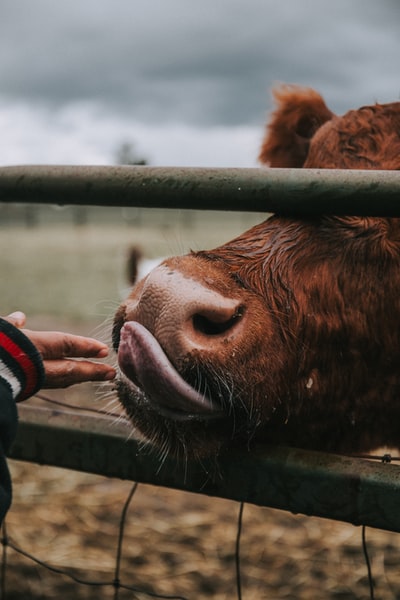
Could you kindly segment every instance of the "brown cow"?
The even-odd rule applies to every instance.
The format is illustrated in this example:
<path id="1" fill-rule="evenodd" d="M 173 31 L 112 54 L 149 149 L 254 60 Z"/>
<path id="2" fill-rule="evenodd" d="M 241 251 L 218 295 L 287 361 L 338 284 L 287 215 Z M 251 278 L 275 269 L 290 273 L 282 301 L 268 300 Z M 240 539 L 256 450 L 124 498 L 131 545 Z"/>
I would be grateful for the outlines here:
<path id="1" fill-rule="evenodd" d="M 137 432 L 162 452 L 195 458 L 217 453 L 226 445 L 248 445 L 254 440 L 332 451 L 360 451 L 383 445 L 400 446 L 400 219 L 340 217 L 289 218 L 275 215 L 219 248 L 168 259 L 137 284 L 115 316 L 114 342 L 120 366 L 119 397 Z M 260 156 L 262 162 L 278 167 L 400 169 L 400 103 L 364 107 L 337 118 L 315 91 L 286 85 L 275 93 L 278 104 L 270 122 Z"/>

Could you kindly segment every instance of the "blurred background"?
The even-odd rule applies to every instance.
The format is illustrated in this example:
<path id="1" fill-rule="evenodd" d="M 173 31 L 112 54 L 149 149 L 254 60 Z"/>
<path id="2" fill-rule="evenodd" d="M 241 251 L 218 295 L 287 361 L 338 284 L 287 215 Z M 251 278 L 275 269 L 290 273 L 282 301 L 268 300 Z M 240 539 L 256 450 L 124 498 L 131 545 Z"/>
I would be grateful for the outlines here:
<path id="1" fill-rule="evenodd" d="M 270 88 L 278 82 L 295 83 L 318 89 L 333 112 L 342 113 L 365 104 L 399 100 L 400 3 L 396 0 L 245 0 L 203 0 L 199 3 L 182 0 L 67 0 L 2 0 L 0 6 L 0 166 L 28 164 L 145 164 L 159 166 L 254 167 L 271 102 Z M 57 206 L 57 197 L 53 206 L 0 204 L 0 315 L 19 308 L 28 314 L 30 327 L 64 329 L 108 339 L 110 318 L 127 291 L 126 262 L 130 246 L 135 245 L 149 258 L 215 246 L 262 219 L 263 215 Z M 191 598 L 234 598 L 234 551 L 237 506 L 233 503 L 200 500 L 166 490 L 146 490 L 134 509 L 141 520 L 130 535 L 128 572 L 142 568 L 138 575 L 171 593 L 179 590 Z M 245 525 L 245 580 L 248 598 L 365 598 L 368 591 L 358 529 L 251 507 Z M 115 540 L 120 507 L 126 491 L 97 478 L 14 463 L 14 507 L 9 516 L 11 534 L 43 559 L 89 571 L 112 572 L 114 556 L 109 550 Z M 397 537 L 373 531 L 371 544 L 376 580 L 381 586 L 379 598 L 399 598 Z M 66 597 L 67 592 L 24 560 L 13 557 L 9 575 L 16 598 Z M 100 398 L 86 387 L 74 392 L 78 404 L 86 394 L 93 404 Z M 189 565 L 177 557 L 188 556 L 188 546 L 195 554 Z M 74 590 L 75 597 L 88 597 L 80 586 Z"/>
<path id="2" fill-rule="evenodd" d="M 314 87 L 322 93 L 331 109 L 339 113 L 364 104 L 397 100 L 400 92 L 398 69 L 400 4 L 395 0 L 335 0 L 286 0 L 284 4 L 275 0 L 205 0 L 201 3 L 178 0 L 148 0 L 140 4 L 126 0 L 71 0 L 65 3 L 48 0 L 3 0 L 0 9 L 0 164 L 31 163 L 109 164 L 121 159 L 122 144 L 131 145 L 124 158 L 144 159 L 153 165 L 254 167 L 264 121 L 271 104 L 270 89 L 275 82 L 296 83 Z"/>
<path id="3" fill-rule="evenodd" d="M 146 164 L 161 166 L 257 167 L 257 155 L 271 101 L 271 87 L 279 81 L 315 87 L 333 111 L 341 113 L 364 104 L 397 100 L 400 93 L 398 68 L 400 4 L 395 0 L 337 0 L 333 2 L 317 0 L 246 0 L 205 0 L 201 4 L 178 0 L 149 0 L 140 4 L 126 0 L 71 0 L 67 3 L 44 0 L 3 0 L 0 7 L 0 165 L 27 164 Z M 98 303 L 118 302 L 125 290 L 124 265 L 126 248 L 131 244 L 140 244 L 146 256 L 156 257 L 219 244 L 259 220 L 261 215 L 203 215 L 152 210 L 57 207 L 53 207 L 0 205 L 0 274 L 8 278 L 0 299 L 0 314 L 17 307 L 32 314 L 56 314 L 97 319 L 109 310 Z M 15 227 L 25 230 L 16 237 Z M 110 227 L 122 228 L 121 232 L 110 231 Z"/>

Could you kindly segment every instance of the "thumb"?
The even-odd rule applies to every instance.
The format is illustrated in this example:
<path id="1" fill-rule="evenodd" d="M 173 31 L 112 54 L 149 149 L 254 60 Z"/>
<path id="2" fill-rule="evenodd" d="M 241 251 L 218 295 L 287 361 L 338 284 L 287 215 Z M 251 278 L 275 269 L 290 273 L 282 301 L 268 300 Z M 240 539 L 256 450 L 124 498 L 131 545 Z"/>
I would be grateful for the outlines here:
<path id="1" fill-rule="evenodd" d="M 20 311 L 16 311 L 4 317 L 6 321 L 18 328 L 23 328 L 26 322 L 26 315 L 22 312 Z"/>

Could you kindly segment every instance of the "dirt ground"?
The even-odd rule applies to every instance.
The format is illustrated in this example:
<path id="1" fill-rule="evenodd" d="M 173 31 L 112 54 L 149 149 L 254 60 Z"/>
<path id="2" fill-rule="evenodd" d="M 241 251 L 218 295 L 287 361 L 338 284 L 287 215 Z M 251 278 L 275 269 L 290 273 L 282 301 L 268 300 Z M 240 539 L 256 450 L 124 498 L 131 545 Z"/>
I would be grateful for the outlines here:
<path id="1" fill-rule="evenodd" d="M 225 600 L 237 598 L 235 567 L 235 547 L 239 506 L 234 502 L 140 484 L 128 510 L 123 543 L 120 582 L 156 594 L 193 599 L 210 598 Z M 12 462 L 15 500 L 7 519 L 7 534 L 16 545 L 52 567 L 65 570 L 84 580 L 113 582 L 121 511 L 133 484 L 128 482 L 24 463 Z M 369 598 L 367 571 L 362 551 L 360 528 L 321 519 L 298 516 L 280 511 L 245 504 L 240 554 L 243 599 L 360 599 Z M 78 584 L 64 575 L 56 574 L 7 548 L 5 599 L 116 598 L 113 588 Z M 367 538 L 375 584 L 375 598 L 394 599 L 400 597 L 400 548 L 398 535 L 368 528 Z M 118 597 L 122 599 L 155 597 L 121 589 Z"/>
<path id="2" fill-rule="evenodd" d="M 118 589 L 118 595 L 111 584 L 115 577 L 119 531 L 122 511 L 132 487 L 132 482 L 10 460 L 14 485 L 14 501 L 6 521 L 6 532 L 13 544 L 48 565 L 43 567 L 7 546 L 5 565 L 5 590 L 1 600 L 72 598 L 79 599 L 144 599 L 158 597 L 227 600 L 240 598 L 237 590 L 235 552 L 240 504 L 231 501 L 140 484 L 128 508 L 125 524 L 119 577 L 121 584 L 141 591 Z M 240 545 L 240 569 L 242 585 L 242 600 L 297 599 L 369 599 L 370 595 L 366 564 L 362 549 L 361 528 L 328 520 L 306 517 L 272 509 L 245 504 Z M 400 538 L 397 534 L 367 528 L 367 543 L 375 585 L 375 599 L 400 599 Z M 101 407 L 101 401 L 90 384 L 62 392 L 45 392 L 64 401 Z M 109 584 L 104 586 L 79 584 L 66 575 L 52 572 L 48 567 L 70 573 L 80 580 Z"/>

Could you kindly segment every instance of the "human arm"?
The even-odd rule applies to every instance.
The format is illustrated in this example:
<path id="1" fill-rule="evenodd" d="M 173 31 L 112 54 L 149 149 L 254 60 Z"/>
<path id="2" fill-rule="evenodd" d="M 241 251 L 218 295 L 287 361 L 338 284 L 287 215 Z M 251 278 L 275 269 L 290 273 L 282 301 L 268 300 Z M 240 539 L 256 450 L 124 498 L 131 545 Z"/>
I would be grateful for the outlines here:
<path id="1" fill-rule="evenodd" d="M 9 508 L 11 500 L 11 481 L 5 457 L 15 437 L 17 428 L 17 416 L 16 401 L 25 399 L 39 390 L 45 379 L 43 363 L 40 354 L 33 344 L 19 329 L 9 322 L 0 318 L 0 523 Z"/>
<path id="2" fill-rule="evenodd" d="M 108 353 L 107 345 L 92 338 L 54 331 L 39 332 L 26 329 L 21 329 L 37 349 L 42 359 L 45 373 L 45 378 L 41 387 L 48 388 L 61 388 L 87 381 L 105 381 L 112 380 L 115 376 L 115 371 L 110 365 L 87 359 L 101 359 L 106 357 Z M 26 320 L 24 313 L 16 312 L 5 318 L 17 328 L 24 328 Z"/>
<path id="3" fill-rule="evenodd" d="M 16 402 L 23 400 L 34 394 L 42 387 L 53 388 L 66 387 L 73 384 L 91 380 L 109 380 L 114 378 L 116 372 L 109 365 L 86 359 L 102 359 L 108 354 L 108 347 L 94 339 L 57 332 L 38 332 L 22 329 L 27 319 L 23 313 L 16 312 L 0 320 L 0 524 L 11 504 L 11 481 L 5 457 L 15 437 L 17 428 L 17 413 Z"/>

